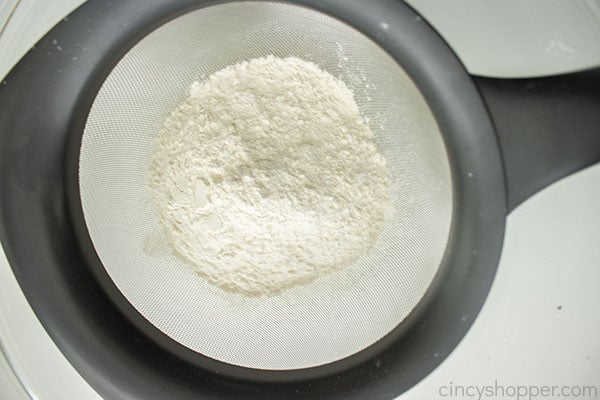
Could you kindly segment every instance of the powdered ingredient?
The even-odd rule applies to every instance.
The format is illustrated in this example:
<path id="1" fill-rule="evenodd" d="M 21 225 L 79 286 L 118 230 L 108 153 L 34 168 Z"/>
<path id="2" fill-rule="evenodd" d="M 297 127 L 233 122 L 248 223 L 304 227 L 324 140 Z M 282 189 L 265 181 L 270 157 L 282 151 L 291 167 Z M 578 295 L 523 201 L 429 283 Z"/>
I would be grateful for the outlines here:
<path id="1" fill-rule="evenodd" d="M 175 252 L 201 276 L 222 289 L 250 296 L 273 295 L 293 286 L 309 282 L 320 276 L 347 266 L 369 250 L 382 226 L 389 204 L 389 185 L 385 160 L 374 143 L 373 134 L 362 118 L 352 93 L 341 80 L 320 69 L 316 64 L 292 57 L 285 59 L 269 56 L 239 63 L 220 70 L 204 81 L 192 83 L 189 95 L 166 119 L 157 137 L 150 173 L 150 184 L 165 232 Z"/>

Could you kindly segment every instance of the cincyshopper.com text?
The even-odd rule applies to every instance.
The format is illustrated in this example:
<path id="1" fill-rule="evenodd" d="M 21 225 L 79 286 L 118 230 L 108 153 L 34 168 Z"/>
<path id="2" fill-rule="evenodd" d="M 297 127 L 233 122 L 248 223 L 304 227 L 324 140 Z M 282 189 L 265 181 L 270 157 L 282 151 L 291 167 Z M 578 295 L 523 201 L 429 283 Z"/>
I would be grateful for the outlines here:
<path id="1" fill-rule="evenodd" d="M 555 399 L 559 398 L 570 399 L 599 399 L 600 386 L 590 385 L 506 385 L 500 384 L 496 379 L 493 384 L 485 385 L 463 385 L 451 382 L 438 388 L 438 395 L 442 398 L 473 399 L 481 400 L 486 399 L 506 399 L 527 400 L 542 399 L 546 398 Z"/>

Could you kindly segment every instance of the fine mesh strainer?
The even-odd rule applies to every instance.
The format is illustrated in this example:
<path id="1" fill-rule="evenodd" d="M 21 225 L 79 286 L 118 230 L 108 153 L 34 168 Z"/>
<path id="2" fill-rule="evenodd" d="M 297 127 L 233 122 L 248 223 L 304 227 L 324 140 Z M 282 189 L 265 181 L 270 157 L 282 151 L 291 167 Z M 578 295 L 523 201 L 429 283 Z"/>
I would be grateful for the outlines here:
<path id="1" fill-rule="evenodd" d="M 34 311 L 61 351 L 89 383 L 106 399 L 393 399 L 424 378 L 457 346 L 485 301 L 500 256 L 506 213 L 539 189 L 557 179 L 600 160 L 599 70 L 551 78 L 507 81 L 469 76 L 451 50 L 427 23 L 402 1 L 320 0 L 273 1 L 161 0 L 129 1 L 89 0 L 42 39 L 0 85 L 0 239 L 10 264 Z M 272 54 L 304 58 L 343 80 L 352 90 L 389 166 L 393 209 L 371 251 L 348 268 L 270 297 L 251 298 L 224 292 L 195 275 L 167 246 L 148 187 L 149 162 L 155 136 L 167 114 L 185 97 L 189 84 L 233 63 Z"/>
<path id="2" fill-rule="evenodd" d="M 92 105 L 82 137 L 79 170 L 79 189 L 87 228 L 101 262 L 115 285 L 140 314 L 172 339 L 203 355 L 239 366 L 264 369 L 294 369 L 312 367 L 341 359 L 372 345 L 401 323 L 426 293 L 439 268 L 447 244 L 452 212 L 452 190 L 450 168 L 443 141 L 431 110 L 405 71 L 380 47 L 354 29 L 326 15 L 299 6 L 274 3 L 238 2 L 208 7 L 188 13 L 156 29 L 133 47 L 108 75 Z M 271 54 L 282 57 L 294 56 L 309 60 L 343 80 L 351 89 L 385 156 L 392 175 L 392 199 L 395 212 L 389 218 L 371 252 L 349 268 L 274 297 L 248 298 L 219 290 L 202 280 L 173 253 L 162 231 L 149 189 L 149 168 L 156 135 L 165 117 L 187 94 L 189 83 L 237 62 Z"/>

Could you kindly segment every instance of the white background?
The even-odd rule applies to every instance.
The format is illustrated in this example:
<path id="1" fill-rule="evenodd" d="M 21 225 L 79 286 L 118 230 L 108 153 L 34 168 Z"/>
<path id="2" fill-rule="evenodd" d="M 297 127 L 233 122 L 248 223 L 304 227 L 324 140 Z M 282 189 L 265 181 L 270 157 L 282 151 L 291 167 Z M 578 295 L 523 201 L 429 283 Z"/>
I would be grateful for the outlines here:
<path id="1" fill-rule="evenodd" d="M 456 350 L 428 377 L 404 395 L 401 399 L 441 399 L 439 388 L 446 385 L 493 385 L 495 380 L 505 385 L 596 385 L 600 394 L 600 219 L 600 164 L 561 181 L 528 200 L 509 216 L 503 255 L 490 296 L 472 328 Z M 472 73 L 499 77 L 544 75 L 569 71 L 600 65 L 600 0 L 567 1 L 557 0 L 501 0 L 493 1 L 471 0 L 411 0 L 411 4 L 423 14 L 449 42 Z M 6 261 L 0 253 L 0 348 L 10 363 L 0 357 L 0 399 L 83 400 L 99 398 L 62 356 L 44 332 L 22 295 Z M 0 77 L 4 76 L 27 50 L 50 28 L 82 1 L 78 0 L 0 0 L 0 56 Z M 10 19 L 12 5 L 20 3 Z"/>

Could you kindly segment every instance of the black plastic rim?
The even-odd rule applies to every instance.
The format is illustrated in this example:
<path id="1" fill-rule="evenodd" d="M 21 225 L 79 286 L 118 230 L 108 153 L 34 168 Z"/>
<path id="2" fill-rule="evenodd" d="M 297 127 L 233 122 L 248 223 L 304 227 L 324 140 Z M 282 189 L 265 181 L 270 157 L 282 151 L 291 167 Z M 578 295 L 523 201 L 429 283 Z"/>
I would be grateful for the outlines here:
<path id="1" fill-rule="evenodd" d="M 371 1 L 367 10 L 362 0 L 301 0 L 293 2 L 336 17 L 369 36 L 401 64 L 422 91 L 442 130 L 451 162 L 454 190 L 454 220 L 442 275 L 438 276 L 437 291 L 410 316 L 411 324 L 404 323 L 378 343 L 344 360 L 318 367 L 291 371 L 266 371 L 237 367 L 204 357 L 174 342 L 147 322 L 124 299 L 101 266 L 84 224 L 78 190 L 77 173 L 79 146 L 89 109 L 104 79 L 127 50 L 155 28 L 188 11 L 225 2 L 194 0 L 115 2 L 108 0 L 90 0 L 45 36 L 0 86 L 0 238 L 13 271 L 34 311 L 59 348 L 82 375 L 100 394 L 109 399 L 261 399 L 265 398 L 352 399 L 392 399 L 420 381 L 453 350 L 469 328 L 487 296 L 498 262 L 503 237 L 506 208 L 505 184 L 499 149 L 489 117 L 473 82 L 451 50 L 424 20 L 403 2 L 388 0 Z M 382 31 L 381 22 L 386 22 L 390 28 Z"/>

